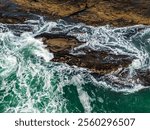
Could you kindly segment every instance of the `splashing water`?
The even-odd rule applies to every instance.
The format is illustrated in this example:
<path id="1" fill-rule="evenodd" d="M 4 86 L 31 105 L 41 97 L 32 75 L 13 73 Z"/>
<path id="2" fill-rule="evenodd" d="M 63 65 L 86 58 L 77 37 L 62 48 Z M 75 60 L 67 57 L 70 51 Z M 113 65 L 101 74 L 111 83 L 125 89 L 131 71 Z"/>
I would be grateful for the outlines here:
<path id="1" fill-rule="evenodd" d="M 102 80 L 94 78 L 86 69 L 82 68 L 72 67 L 62 63 L 56 63 L 49 61 L 54 58 L 52 53 L 45 49 L 46 46 L 43 44 L 41 39 L 36 39 L 33 37 L 44 32 L 55 34 L 64 33 L 71 36 L 74 36 L 81 41 L 87 42 L 84 44 L 75 48 L 70 53 L 76 55 L 80 54 L 79 49 L 87 46 L 94 50 L 111 50 L 112 53 L 129 55 L 136 58 L 128 68 L 131 74 L 127 77 L 127 81 L 136 69 L 149 69 L 150 63 L 150 30 L 149 26 L 137 25 L 137 26 L 122 28 L 114 28 L 107 26 L 97 27 L 87 26 L 83 24 L 70 24 L 62 20 L 55 22 L 49 22 L 41 20 L 28 20 L 24 24 L 16 25 L 0 24 L 0 112 L 150 112 L 150 94 L 149 86 L 144 86 L 132 82 L 132 88 L 121 87 L 123 88 L 117 88 Z M 115 78 L 115 75 L 109 74 L 108 76 Z"/>

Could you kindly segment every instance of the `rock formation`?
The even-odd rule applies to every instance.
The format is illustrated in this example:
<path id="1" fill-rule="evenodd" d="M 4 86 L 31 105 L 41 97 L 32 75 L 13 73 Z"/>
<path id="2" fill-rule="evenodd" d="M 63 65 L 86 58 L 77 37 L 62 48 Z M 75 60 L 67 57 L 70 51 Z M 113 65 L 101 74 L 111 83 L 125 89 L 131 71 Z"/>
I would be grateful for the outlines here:
<path id="1" fill-rule="evenodd" d="M 150 10 L 149 5 L 150 7 L 150 1 L 148 0 L 97 0 L 35 0 L 12 0 L 15 2 L 19 5 L 25 10 L 31 12 L 38 12 L 47 15 L 52 18 L 69 18 L 79 22 L 83 22 L 90 25 L 105 25 L 107 24 L 115 26 L 125 26 L 139 24 L 143 24 L 147 25 L 150 24 Z"/>
<path id="2" fill-rule="evenodd" d="M 87 0 L 0 0 L 0 23 L 13 23 L 11 24 L 19 23 L 23 23 L 25 20 L 32 19 L 36 16 L 30 13 L 40 14 L 47 17 L 48 19 L 55 20 L 60 18 L 67 20 L 71 20 L 75 22 L 83 22 L 90 25 L 97 26 L 109 24 L 110 25 L 119 27 L 123 26 L 127 26 L 131 25 L 140 24 L 150 25 L 150 1 L 148 0 Z M 136 57 L 132 57 L 125 55 L 117 55 L 113 54 L 109 51 L 95 51 L 89 48 L 83 48 L 80 50 L 85 54 L 76 55 L 70 52 L 75 51 L 74 48 L 82 44 L 78 39 L 72 36 L 68 36 L 64 34 L 50 34 L 44 33 L 34 37 L 37 38 L 43 38 L 43 42 L 47 45 L 47 47 L 50 51 L 54 53 L 54 59 L 51 60 L 54 62 L 61 62 L 66 63 L 70 65 L 73 65 L 86 68 L 92 72 L 90 73 L 95 73 L 101 76 L 107 74 L 117 71 L 120 67 L 123 70 L 129 66 Z M 145 86 L 150 85 L 150 70 L 137 70 L 136 75 L 131 79 L 138 83 L 145 85 Z M 127 77 L 128 71 L 121 72 L 115 76 L 119 78 L 116 82 L 122 84 Z M 111 80 L 115 83 L 115 81 Z"/>

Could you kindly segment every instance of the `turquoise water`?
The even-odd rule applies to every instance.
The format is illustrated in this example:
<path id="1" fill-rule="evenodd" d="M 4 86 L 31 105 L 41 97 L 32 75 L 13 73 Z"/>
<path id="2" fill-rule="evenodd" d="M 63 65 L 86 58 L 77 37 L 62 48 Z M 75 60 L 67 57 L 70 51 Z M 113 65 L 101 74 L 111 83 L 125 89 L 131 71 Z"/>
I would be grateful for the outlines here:
<path id="1" fill-rule="evenodd" d="M 23 28 L 22 25 L 16 25 L 18 29 L 13 28 L 14 25 L 0 24 L 0 112 L 48 112 L 48 113 L 52 112 L 56 113 L 63 112 L 150 112 L 150 91 L 149 86 L 143 86 L 132 81 L 132 77 L 136 69 L 149 69 L 150 63 L 150 27 L 141 25 L 124 28 L 112 28 L 108 26 L 98 27 L 87 26 L 83 24 L 69 24 L 64 21 L 60 20 L 56 22 L 45 22 L 39 23 L 39 21 L 30 20 L 25 23 Z M 69 53 L 76 55 L 81 53 L 80 48 L 88 47 L 95 50 L 105 50 L 109 49 L 116 54 L 124 54 L 132 56 L 136 58 L 128 68 L 130 72 L 129 76 L 123 80 L 124 85 L 119 86 L 106 82 L 100 78 L 93 77 L 87 69 L 68 66 L 67 64 L 59 63 L 54 63 L 50 61 L 53 57 L 53 54 L 46 50 L 41 39 L 36 39 L 33 37 L 43 32 L 47 32 L 55 34 L 64 33 L 68 32 L 68 35 L 74 36 L 81 41 L 86 41 L 86 44 L 82 45 Z M 24 31 L 24 27 L 29 27 L 33 30 L 30 32 Z M 116 75 L 110 74 L 106 76 L 114 80 Z"/>

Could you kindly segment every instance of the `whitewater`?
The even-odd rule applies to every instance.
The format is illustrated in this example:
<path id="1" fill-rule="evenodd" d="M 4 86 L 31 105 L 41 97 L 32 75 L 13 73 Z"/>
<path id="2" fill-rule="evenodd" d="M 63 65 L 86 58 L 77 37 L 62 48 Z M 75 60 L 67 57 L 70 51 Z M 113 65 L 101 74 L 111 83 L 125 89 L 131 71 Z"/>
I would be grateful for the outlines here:
<path id="1" fill-rule="evenodd" d="M 88 26 L 82 23 L 69 23 L 63 20 L 53 21 L 46 21 L 41 18 L 38 20 L 29 20 L 22 24 L 0 24 L 0 112 L 15 112 L 19 113 L 26 112 L 35 112 L 33 113 L 42 112 L 54 113 L 65 112 L 138 112 L 140 111 L 143 105 L 143 111 L 150 111 L 149 92 L 149 86 L 144 86 L 133 81 L 132 79 L 136 69 L 150 69 L 150 26 L 138 25 L 129 27 L 115 28 L 108 25 L 98 27 Z M 74 55 L 79 55 L 84 53 L 80 51 L 81 48 L 88 47 L 94 50 L 110 50 L 114 54 L 119 54 L 128 55 L 135 58 L 132 63 L 128 68 L 130 73 L 124 81 L 123 79 L 124 87 L 116 86 L 104 80 L 105 76 L 102 78 L 97 78 L 91 75 L 90 71 L 85 68 L 81 68 L 74 66 L 70 66 L 66 64 L 53 62 L 51 61 L 54 57 L 53 53 L 46 49 L 46 45 L 43 44 L 42 39 L 33 38 L 37 35 L 44 33 L 45 32 L 55 34 L 63 33 L 69 36 L 74 36 L 80 41 L 85 42 L 85 43 L 71 50 L 70 53 Z M 114 80 L 118 77 L 111 73 L 106 75 L 106 77 Z M 142 106 L 137 106 L 140 102 Z"/>

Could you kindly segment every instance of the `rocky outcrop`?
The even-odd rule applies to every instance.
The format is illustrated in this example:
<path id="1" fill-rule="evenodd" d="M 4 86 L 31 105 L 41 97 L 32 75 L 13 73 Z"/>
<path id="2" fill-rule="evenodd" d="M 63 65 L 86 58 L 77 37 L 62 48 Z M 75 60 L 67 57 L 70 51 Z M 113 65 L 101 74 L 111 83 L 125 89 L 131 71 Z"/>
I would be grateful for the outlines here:
<path id="1" fill-rule="evenodd" d="M 150 24 L 150 16 L 149 11 L 150 13 L 149 5 L 150 7 L 150 1 L 148 0 L 123 0 L 125 1 L 119 0 L 41 0 L 43 1 L 37 0 L 12 0 L 15 2 L 19 5 L 25 10 L 29 12 L 38 12 L 42 14 L 47 15 L 52 18 L 69 18 L 75 20 L 73 21 L 83 22 L 87 24 L 94 25 L 104 25 L 109 24 L 115 26 L 125 26 L 139 24 L 146 24 L 144 25 Z"/>
<path id="2" fill-rule="evenodd" d="M 76 48 L 79 46 L 85 43 L 81 42 L 77 39 L 75 37 L 66 35 L 62 33 L 63 34 L 54 34 L 44 33 L 36 36 L 34 37 L 39 38 L 43 38 L 43 42 L 47 45 L 47 49 L 49 49 L 54 54 L 54 58 L 52 60 L 53 62 L 57 62 L 66 63 L 71 66 L 83 67 L 90 71 L 92 75 L 103 80 L 108 83 L 113 85 L 113 86 L 118 88 L 131 87 L 133 83 L 137 84 L 141 84 L 145 86 L 150 86 L 150 70 L 147 69 L 145 70 L 140 69 L 135 71 L 134 74 L 130 75 L 130 71 L 128 67 L 136 57 L 132 57 L 128 55 L 118 55 L 114 54 L 110 51 L 96 51 L 91 49 L 91 48 L 86 47 Z"/>
<path id="3" fill-rule="evenodd" d="M 85 48 L 81 50 L 83 54 L 83 52 L 86 54 L 75 55 L 67 53 L 61 52 L 54 54 L 54 59 L 52 59 L 52 61 L 57 62 L 61 62 L 66 63 L 70 65 L 74 65 L 80 67 L 86 68 L 90 70 L 92 73 L 96 73 L 100 75 L 102 75 L 110 73 L 115 71 L 119 69 L 120 68 L 128 67 L 132 62 L 133 59 L 128 56 L 124 55 L 115 55 L 108 52 L 102 51 L 94 51 L 88 48 Z"/>
<path id="4" fill-rule="evenodd" d="M 62 33 L 57 34 L 43 33 L 39 35 L 34 36 L 36 37 L 34 38 L 42 38 L 45 45 L 46 43 L 47 47 L 50 51 L 50 52 L 57 53 L 61 53 L 61 52 L 65 53 L 69 53 L 70 50 L 84 43 L 85 42 L 81 42 L 75 37 L 71 36 L 67 36 L 67 35 L 63 33 L 61 34 Z"/>
<path id="5" fill-rule="evenodd" d="M 117 0 L 41 0 L 1 0 L 0 3 L 0 15 L 1 17 L 0 22 L 15 23 L 22 22 L 34 16 L 29 16 L 29 12 L 31 13 L 40 14 L 45 16 L 49 19 L 68 19 L 79 22 L 83 22 L 87 24 L 96 26 L 99 25 L 104 25 L 108 24 L 114 26 L 126 26 L 138 24 L 142 24 L 149 25 L 150 23 L 150 13 L 149 15 L 150 10 L 149 5 L 150 7 L 150 1 L 148 0 L 123 0 L 125 1 Z"/>
<path id="6" fill-rule="evenodd" d="M 41 0 L 0 0 L 0 22 L 5 23 L 12 23 L 10 24 L 18 23 L 22 23 L 26 20 L 31 19 L 35 19 L 38 17 L 34 14 L 40 14 L 47 17 L 49 19 L 55 20 L 60 18 L 79 22 L 83 22 L 87 24 L 96 26 L 109 24 L 115 26 L 125 26 L 139 24 L 150 24 L 150 10 L 149 8 L 150 4 L 149 0 L 113 0 Z M 54 62 L 58 62 L 67 63 L 68 65 L 87 68 L 94 75 L 102 77 L 105 76 L 104 80 L 112 83 L 116 85 L 124 86 L 125 82 L 131 83 L 133 82 L 147 86 L 150 85 L 150 70 L 136 70 L 134 77 L 128 77 L 129 72 L 127 68 L 132 62 L 136 57 L 133 57 L 125 55 L 118 55 L 114 54 L 110 51 L 96 51 L 86 47 L 75 50 L 77 49 L 74 49 L 84 43 L 80 41 L 75 37 L 67 35 L 62 33 L 56 34 L 42 33 L 34 37 L 37 38 L 42 38 L 44 43 L 50 51 L 54 53 L 54 58 L 51 60 Z M 22 31 L 32 31 L 32 28 L 24 24 L 22 27 Z M 18 26 L 12 25 L 7 25 L 12 28 L 17 35 L 20 35 L 21 32 L 16 31 Z M 129 33 L 124 37 L 129 37 L 137 32 Z M 117 74 L 115 72 L 121 68 L 121 69 Z M 142 30 L 142 28 L 136 30 L 138 31 Z M 112 73 L 112 75 L 108 75 Z"/>
<path id="7" fill-rule="evenodd" d="M 125 55 L 117 55 L 113 54 L 109 51 L 95 51 L 87 47 L 82 48 L 80 49 L 74 50 L 74 48 L 79 46 L 80 45 L 84 43 L 82 42 L 81 42 L 74 37 L 61 34 L 57 35 L 58 34 L 52 34 L 44 33 L 37 36 L 35 37 L 38 38 L 43 38 L 43 42 L 47 45 L 47 47 L 50 51 L 54 53 L 54 58 L 51 60 L 54 62 L 58 62 L 67 63 L 67 64 L 72 66 L 74 65 L 78 67 L 82 67 L 86 68 L 92 72 L 92 73 L 96 73 L 102 75 L 110 73 L 119 69 L 120 68 L 128 67 L 132 62 L 132 60 L 135 58 Z"/>

